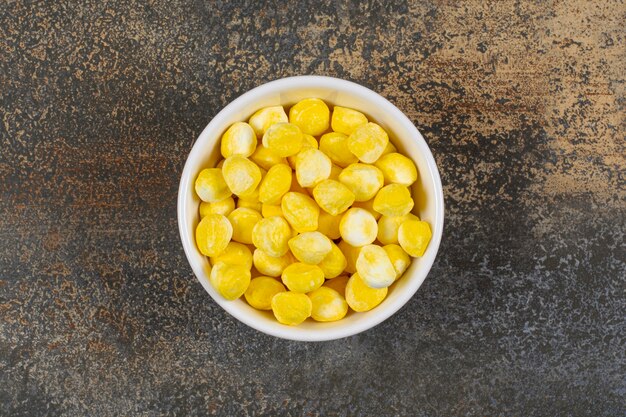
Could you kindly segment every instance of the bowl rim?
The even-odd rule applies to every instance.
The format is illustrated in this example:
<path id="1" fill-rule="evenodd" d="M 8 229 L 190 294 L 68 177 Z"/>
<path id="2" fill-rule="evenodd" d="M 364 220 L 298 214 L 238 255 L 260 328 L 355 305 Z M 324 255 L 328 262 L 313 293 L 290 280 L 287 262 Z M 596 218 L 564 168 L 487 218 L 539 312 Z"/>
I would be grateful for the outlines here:
<path id="1" fill-rule="evenodd" d="M 357 334 L 372 328 L 389 318 L 403 307 L 414 295 L 420 287 L 431 269 L 438 252 L 442 237 L 445 216 L 443 189 L 437 165 L 428 145 L 419 131 L 407 116 L 393 104 L 381 95 L 366 87 L 353 82 L 333 77 L 314 75 L 305 75 L 277 79 L 258 86 L 244 93 L 229 103 L 214 116 L 196 139 L 186 159 L 179 184 L 177 203 L 177 219 L 181 241 L 187 260 L 197 279 L 212 299 L 232 316 L 241 322 L 260 332 L 283 339 L 298 341 L 323 341 L 339 339 Z M 349 91 L 356 91 L 378 105 L 382 111 L 390 114 L 413 133 L 420 151 L 425 159 L 434 187 L 435 218 L 432 226 L 433 234 L 427 251 L 421 259 L 422 266 L 412 278 L 411 283 L 394 303 L 380 314 L 350 326 L 328 329 L 323 333 L 315 332 L 305 333 L 292 331 L 295 327 L 285 326 L 268 328 L 233 306 L 232 302 L 213 296 L 209 288 L 210 284 L 201 278 L 203 270 L 191 260 L 190 254 L 195 246 L 192 238 L 195 234 L 188 226 L 186 220 L 186 195 L 191 181 L 192 167 L 190 162 L 193 155 L 201 151 L 200 144 L 214 127 L 223 125 L 228 115 L 255 98 L 273 92 L 298 88 L 317 88 L 328 88 Z"/>

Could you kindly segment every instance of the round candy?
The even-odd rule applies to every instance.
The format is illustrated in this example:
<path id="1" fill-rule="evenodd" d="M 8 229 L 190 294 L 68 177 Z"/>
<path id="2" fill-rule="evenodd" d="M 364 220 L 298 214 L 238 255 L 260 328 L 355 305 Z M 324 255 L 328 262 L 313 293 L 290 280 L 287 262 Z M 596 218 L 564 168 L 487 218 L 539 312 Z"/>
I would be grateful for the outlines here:
<path id="1" fill-rule="evenodd" d="M 319 264 L 332 249 L 332 242 L 324 235 L 316 231 L 311 232 L 304 232 L 290 239 L 288 243 L 290 249 L 293 255 L 301 262 L 309 264 Z"/>
<path id="2" fill-rule="evenodd" d="M 390 153 L 382 156 L 375 164 L 381 171 L 387 184 L 393 183 L 402 185 L 409 186 L 417 180 L 417 169 L 413 161 L 405 156 L 398 153 Z"/>
<path id="3" fill-rule="evenodd" d="M 288 118 L 282 106 L 272 106 L 263 108 L 254 113 L 249 119 L 249 123 L 258 138 L 262 137 L 265 132 L 274 124 L 279 123 L 284 123 L 288 122 Z"/>
<path id="4" fill-rule="evenodd" d="M 263 203 L 262 206 L 261 212 L 263 217 L 265 218 L 275 216 L 279 216 L 284 217 L 282 211 L 281 206 L 279 205 L 272 205 Z"/>
<path id="5" fill-rule="evenodd" d="M 342 133 L 349 136 L 357 127 L 367 124 L 368 120 L 366 116 L 362 113 L 353 109 L 337 106 L 335 106 L 332 113 L 331 126 L 333 131 Z"/>
<path id="6" fill-rule="evenodd" d="M 226 199 L 210 203 L 202 201 L 199 208 L 200 213 L 200 217 L 203 217 L 210 213 L 219 214 L 226 216 L 235 209 L 235 200 L 231 197 L 226 198 Z"/>
<path id="7" fill-rule="evenodd" d="M 222 171 L 225 181 L 231 191 L 238 196 L 250 194 L 254 192 L 262 178 L 261 170 L 259 168 L 255 163 L 241 156 L 235 155 L 226 159 L 223 166 Z"/>
<path id="8" fill-rule="evenodd" d="M 381 156 L 389 141 L 387 133 L 379 125 L 370 122 L 355 129 L 348 138 L 348 149 L 361 161 L 367 163 L 373 163 Z"/>
<path id="9" fill-rule="evenodd" d="M 259 202 L 270 204 L 279 204 L 282 197 L 291 188 L 292 174 L 292 170 L 287 164 L 277 164 L 270 168 L 265 176 L 262 180 L 259 187 Z"/>
<path id="10" fill-rule="evenodd" d="M 315 98 L 309 98 L 302 100 L 293 106 L 292 106 L 289 112 L 289 121 L 297 126 L 305 133 L 310 135 L 317 136 L 329 129 L 330 111 L 327 105 L 322 100 Z"/>
<path id="11" fill-rule="evenodd" d="M 379 305 L 383 301 L 387 294 L 388 288 L 383 288 L 377 289 L 368 287 L 357 272 L 348 280 L 345 291 L 345 297 L 348 304 L 355 312 L 363 312 L 368 311 Z"/>
<path id="12" fill-rule="evenodd" d="M 288 252 L 282 256 L 278 257 L 273 257 L 259 249 L 255 249 L 253 255 L 253 260 L 254 266 L 261 274 L 273 277 L 277 277 L 280 276 L 286 267 L 296 261 L 292 254 Z"/>
<path id="13" fill-rule="evenodd" d="M 362 247 L 356 247 L 352 246 L 342 239 L 338 244 L 339 249 L 341 250 L 345 257 L 347 262 L 345 269 L 345 271 L 352 274 L 356 272 L 356 261 Z"/>
<path id="14" fill-rule="evenodd" d="M 362 208 L 366 210 L 372 214 L 377 221 L 381 216 L 381 214 L 373 209 L 374 198 L 371 199 L 363 202 L 357 202 L 356 200 L 352 207 L 358 208 Z"/>
<path id="15" fill-rule="evenodd" d="M 307 293 L 321 287 L 324 282 L 324 273 L 317 265 L 313 265 L 296 262 L 286 267 L 281 276 L 283 282 L 287 287 L 291 291 L 299 293 Z"/>
<path id="16" fill-rule="evenodd" d="M 345 269 L 347 265 L 347 261 L 345 256 L 338 246 L 335 243 L 331 242 L 331 250 L 322 260 L 318 265 L 322 269 L 325 278 L 334 278 L 340 275 Z"/>
<path id="17" fill-rule="evenodd" d="M 302 148 L 304 139 L 301 131 L 298 126 L 290 123 L 278 123 L 273 125 L 264 133 L 262 142 L 264 146 L 273 151 L 273 153 L 280 157 L 286 157 L 297 154 L 300 150 Z"/>
<path id="18" fill-rule="evenodd" d="M 340 231 L 342 239 L 353 246 L 363 246 L 371 243 L 376 239 L 377 231 L 377 224 L 373 215 L 364 209 L 352 207 L 344 215 L 340 223 Z"/>
<path id="19" fill-rule="evenodd" d="M 239 155 L 245 157 L 251 156 L 255 150 L 257 145 L 257 138 L 255 133 L 251 126 L 244 122 L 237 122 L 230 126 L 222 136 L 221 141 L 221 155 L 225 158 L 235 155 Z"/>
<path id="20" fill-rule="evenodd" d="M 389 258 L 394 267 L 396 274 L 395 280 L 399 279 L 409 266 L 411 262 L 409 255 L 398 245 L 394 244 L 383 246 L 383 248 L 386 251 Z"/>
<path id="21" fill-rule="evenodd" d="M 313 197 L 321 209 L 334 216 L 344 212 L 351 206 L 354 201 L 354 195 L 350 189 L 343 184 L 337 181 L 328 179 L 321 182 L 313 188 Z"/>
<path id="22" fill-rule="evenodd" d="M 312 312 L 311 316 L 315 321 L 324 322 L 336 321 L 342 319 L 348 313 L 348 305 L 343 296 L 335 290 L 328 287 L 321 287 L 307 294 L 312 303 Z"/>
<path id="23" fill-rule="evenodd" d="M 312 148 L 307 148 L 296 155 L 296 169 L 295 167 L 297 182 L 303 187 L 313 187 L 330 176 L 332 163 L 328 157 L 322 151 Z"/>
<path id="24" fill-rule="evenodd" d="M 280 282 L 273 278 L 264 276 L 260 276 L 251 280 L 247 290 L 244 294 L 247 302 L 253 307 L 260 310 L 271 310 L 271 302 L 273 297 L 280 292 L 285 292 L 286 290 L 285 286 Z"/>
<path id="25" fill-rule="evenodd" d="M 341 295 L 345 297 L 345 289 L 350 276 L 346 275 L 341 276 L 327 280 L 323 285 L 323 287 L 327 287 L 332 289 L 336 291 Z"/>
<path id="26" fill-rule="evenodd" d="M 287 221 L 283 217 L 275 216 L 274 217 L 264 218 L 257 222 L 252 231 L 252 241 L 255 246 L 271 256 L 278 257 L 285 255 L 289 249 L 288 242 L 291 237 L 291 229 Z"/>
<path id="27" fill-rule="evenodd" d="M 281 207 L 283 214 L 289 223 L 297 232 L 301 233 L 316 230 L 318 226 L 319 207 L 313 199 L 307 195 L 296 192 L 288 192 L 283 197 L 281 203 Z"/>
<path id="28" fill-rule="evenodd" d="M 273 166 L 277 164 L 287 164 L 287 160 L 284 158 L 278 156 L 271 150 L 261 144 L 260 144 L 250 158 L 250 159 L 260 167 L 268 171 Z"/>
<path id="29" fill-rule="evenodd" d="M 375 288 L 384 288 L 390 285 L 395 281 L 396 275 L 396 271 L 385 250 L 381 247 L 377 245 L 365 245 L 361 250 L 356 262 L 356 268 L 359 275 L 368 287 Z"/>
<path id="30" fill-rule="evenodd" d="M 271 307 L 275 317 L 281 323 L 287 325 L 297 325 L 301 323 L 309 317 L 310 317 L 312 310 L 312 302 L 306 294 L 297 293 L 288 291 L 279 293 L 272 298 Z"/>
<path id="31" fill-rule="evenodd" d="M 348 137 L 342 133 L 332 132 L 324 135 L 320 138 L 319 149 L 327 155 L 333 162 L 341 167 L 345 167 L 353 163 L 358 162 L 358 158 L 351 152 L 348 146 Z"/>
<path id="32" fill-rule="evenodd" d="M 200 252 L 206 256 L 218 256 L 221 252 L 225 250 L 233 234 L 233 228 L 228 220 L 225 216 L 218 214 L 209 214 L 201 219 L 196 229 L 196 243 Z"/>
<path id="33" fill-rule="evenodd" d="M 232 265 L 239 265 L 249 270 L 251 269 L 253 262 L 252 251 L 245 245 L 237 242 L 231 241 L 219 255 L 214 257 L 210 257 L 211 264 L 215 265 L 219 262 L 223 262 Z"/>
<path id="34" fill-rule="evenodd" d="M 378 230 L 377 239 L 384 245 L 398 243 L 398 231 L 399 227 L 405 220 L 410 219 L 415 219 L 419 220 L 419 218 L 411 213 L 409 213 L 403 216 L 382 216 L 378 221 Z"/>
<path id="35" fill-rule="evenodd" d="M 245 268 L 245 266 L 228 264 L 224 262 L 218 262 L 212 267 L 209 279 L 210 282 L 217 291 L 227 300 L 233 300 L 238 298 L 245 293 L 250 283 L 251 275 L 250 270 Z"/>
<path id="36" fill-rule="evenodd" d="M 251 244 L 253 243 L 252 236 L 252 231 L 257 222 L 258 222 L 262 219 L 262 215 L 258 211 L 248 208 L 237 208 L 228 215 L 228 219 L 232 225 L 232 239 L 240 243 Z"/>
<path id="37" fill-rule="evenodd" d="M 348 187 L 355 194 L 355 201 L 363 202 L 374 198 L 377 193 L 384 185 L 384 179 L 382 171 L 374 166 L 360 163 L 356 163 L 350 165 L 343 169 L 339 176 L 339 181 Z"/>
<path id="38" fill-rule="evenodd" d="M 206 202 L 215 202 L 223 200 L 231 196 L 231 191 L 227 185 L 221 169 L 217 168 L 209 168 L 201 171 L 195 181 L 195 190 L 200 199 Z"/>
<path id="39" fill-rule="evenodd" d="M 373 209 L 385 216 L 403 216 L 409 213 L 414 206 L 414 202 L 407 187 L 399 184 L 389 184 L 381 189 L 374 199 Z"/>
<path id="40" fill-rule="evenodd" d="M 426 222 L 413 219 L 409 219 L 401 224 L 398 231 L 398 241 L 403 250 L 411 256 L 416 257 L 422 257 L 432 236 L 432 233 L 429 224 Z"/>

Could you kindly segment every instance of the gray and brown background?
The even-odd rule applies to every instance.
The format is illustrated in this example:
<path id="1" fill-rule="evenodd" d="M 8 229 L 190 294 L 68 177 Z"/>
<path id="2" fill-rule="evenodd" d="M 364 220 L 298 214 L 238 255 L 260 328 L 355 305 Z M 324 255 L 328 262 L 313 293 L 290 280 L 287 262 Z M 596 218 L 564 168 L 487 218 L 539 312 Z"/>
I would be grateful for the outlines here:
<path id="1" fill-rule="evenodd" d="M 99 1 L 4 0 L 0 4 L 0 416 L 155 416 L 160 415 L 291 416 L 626 416 L 626 246 L 626 164 L 625 160 L 626 6 L 623 1 L 587 1 L 241 2 L 185 0 Z M 355 81 L 380 93 L 405 112 L 425 136 L 438 163 L 444 186 L 447 222 L 438 258 L 422 288 L 400 312 L 374 329 L 344 340 L 307 344 L 280 340 L 258 333 L 230 317 L 203 291 L 187 263 L 179 239 L 176 220 L 176 192 L 183 163 L 196 137 L 216 113 L 238 95 L 271 79 L 302 74 L 328 75 Z"/>

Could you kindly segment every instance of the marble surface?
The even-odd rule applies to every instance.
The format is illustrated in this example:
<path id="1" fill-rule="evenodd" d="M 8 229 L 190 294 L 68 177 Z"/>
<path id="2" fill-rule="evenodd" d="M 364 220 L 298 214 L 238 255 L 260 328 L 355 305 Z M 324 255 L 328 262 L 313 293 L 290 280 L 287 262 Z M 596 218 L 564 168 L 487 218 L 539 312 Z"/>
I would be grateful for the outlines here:
<path id="1" fill-rule="evenodd" d="M 0 416 L 224 415 L 313 416 L 626 416 L 625 299 L 626 252 L 625 117 L 626 7 L 622 1 L 532 1 L 300 2 L 106 1 L 58 1 L 4 0 L 0 8 Z M 209 298 L 190 271 L 179 241 L 176 219 L 176 195 L 180 172 L 193 141 L 212 117 L 232 99 L 267 80 L 302 74 L 328 75 L 353 80 L 377 91 L 406 112 L 428 141 L 441 170 L 446 202 L 446 227 L 438 259 L 421 289 L 399 313 L 372 330 L 341 341 L 305 344 L 280 340 L 258 333 L 230 317 Z"/>

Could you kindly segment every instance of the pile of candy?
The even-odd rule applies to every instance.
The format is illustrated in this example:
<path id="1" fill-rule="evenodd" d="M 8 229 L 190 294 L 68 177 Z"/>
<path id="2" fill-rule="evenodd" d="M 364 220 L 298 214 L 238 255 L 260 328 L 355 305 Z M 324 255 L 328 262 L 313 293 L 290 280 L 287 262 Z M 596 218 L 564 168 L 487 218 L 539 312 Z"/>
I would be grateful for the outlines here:
<path id="1" fill-rule="evenodd" d="M 216 167 L 202 170 L 196 179 L 195 190 L 202 201 L 199 209 L 201 219 L 196 230 L 196 243 L 201 253 L 209 257 L 211 265 L 210 282 L 225 299 L 234 300 L 243 296 L 253 308 L 272 311 L 280 323 L 296 326 L 308 318 L 323 322 L 341 320 L 351 309 L 358 313 L 371 310 L 383 301 L 390 285 L 400 278 L 410 264 L 410 257 L 422 257 L 431 237 L 430 225 L 411 213 L 414 203 L 409 187 L 417 180 L 418 172 L 412 160 L 397 152 L 384 129 L 356 110 L 335 106 L 332 112 L 321 99 L 311 98 L 300 101 L 289 109 L 289 117 L 282 106 L 263 108 L 251 116 L 247 123 L 238 122 L 229 127 L 221 138 L 221 153 L 224 158 Z"/>

